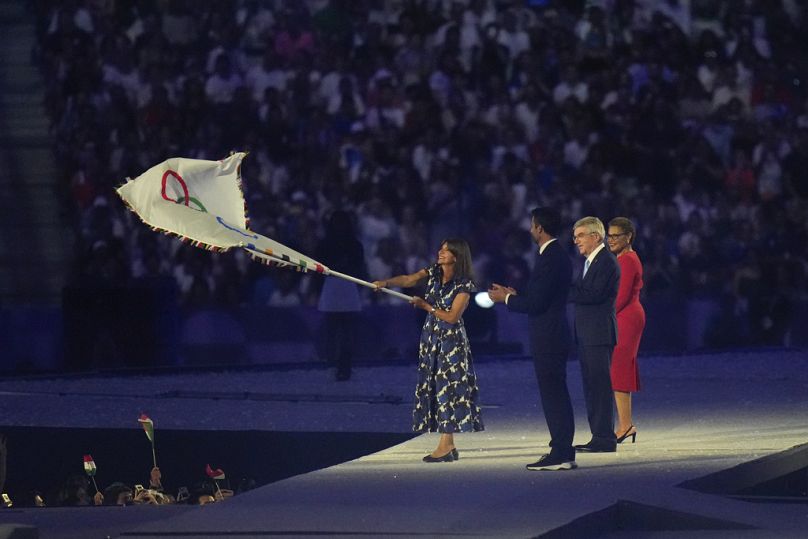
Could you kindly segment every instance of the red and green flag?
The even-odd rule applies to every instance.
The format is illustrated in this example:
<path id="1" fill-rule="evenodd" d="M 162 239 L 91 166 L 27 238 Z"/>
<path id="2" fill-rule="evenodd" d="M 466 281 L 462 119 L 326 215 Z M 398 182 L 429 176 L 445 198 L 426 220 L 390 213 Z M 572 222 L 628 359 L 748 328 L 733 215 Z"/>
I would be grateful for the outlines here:
<path id="1" fill-rule="evenodd" d="M 223 470 L 219 468 L 212 469 L 210 465 L 206 463 L 206 475 L 215 481 L 214 483 L 218 492 L 220 499 L 223 499 L 223 495 L 219 486 L 218 480 L 224 480 L 226 476 Z"/>
<path id="2" fill-rule="evenodd" d="M 92 480 L 92 481 L 97 493 L 99 490 L 95 478 L 97 468 L 92 456 L 87 454 L 83 456 L 83 463 L 85 472 Z"/>
<path id="3" fill-rule="evenodd" d="M 97 467 L 91 455 L 88 454 L 83 456 L 84 469 L 87 475 L 91 477 L 96 475 Z"/>
<path id="4" fill-rule="evenodd" d="M 226 478 L 225 474 L 223 470 L 219 468 L 213 470 L 208 463 L 206 466 L 206 475 L 211 478 L 215 480 L 223 480 Z"/>
<path id="5" fill-rule="evenodd" d="M 154 467 L 157 467 L 156 459 L 155 442 L 154 422 L 144 413 L 141 413 L 140 418 L 139 416 L 138 421 L 143 429 L 148 439 L 151 443 L 152 452 L 153 456 L 153 463 Z"/>
<path id="6" fill-rule="evenodd" d="M 143 429 L 149 441 L 154 445 L 154 424 L 152 420 L 143 412 L 138 419 L 138 421 Z"/>

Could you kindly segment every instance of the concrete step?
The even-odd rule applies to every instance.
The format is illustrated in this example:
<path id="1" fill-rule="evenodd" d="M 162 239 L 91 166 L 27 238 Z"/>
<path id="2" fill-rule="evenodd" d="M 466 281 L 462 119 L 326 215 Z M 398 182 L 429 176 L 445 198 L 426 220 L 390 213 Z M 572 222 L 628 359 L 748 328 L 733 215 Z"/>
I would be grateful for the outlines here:
<path id="1" fill-rule="evenodd" d="M 58 170 L 53 162 L 39 162 L 20 158 L 22 159 L 17 160 L 14 168 L 10 168 L 7 172 L 8 176 L 0 180 L 0 184 L 11 186 L 16 189 L 28 186 L 38 186 L 42 185 L 53 186 L 61 177 Z M 35 172 L 35 175 L 27 174 L 32 171 Z"/>
<path id="2" fill-rule="evenodd" d="M 11 205 L 1 206 L 4 210 L 0 216 L 0 224 L 11 224 L 16 223 L 27 225 L 33 223 L 40 223 L 44 225 L 47 223 L 54 223 L 54 227 L 63 227 L 62 222 L 65 218 L 63 210 L 60 203 L 56 197 L 48 195 L 40 197 L 35 197 L 27 194 L 10 200 Z"/>
<path id="3" fill-rule="evenodd" d="M 26 176 L 24 180 L 17 177 L 11 179 L 14 181 L 8 181 L 4 182 L 0 181 L 0 185 L 5 185 L 16 190 L 15 192 L 19 192 L 18 184 L 24 181 L 28 189 L 36 189 L 41 190 L 43 196 L 56 196 L 58 193 L 58 188 L 61 181 L 61 171 L 55 168 L 51 170 L 45 168 L 41 165 L 44 168 L 30 167 L 31 174 Z"/>
<path id="4" fill-rule="evenodd" d="M 5 1 L 0 3 L 0 21 L 3 21 L 7 23 L 12 23 L 27 20 L 28 18 L 28 14 L 25 9 L 25 3 L 16 1 Z"/>
<path id="5" fill-rule="evenodd" d="M 43 165 L 35 164 L 29 168 L 24 180 L 25 184 L 28 190 L 36 190 L 34 194 L 41 194 L 41 196 L 57 196 L 59 191 L 58 189 L 62 178 L 61 171 L 55 168 L 50 169 Z M 12 185 L 16 187 L 17 183 L 8 183 L 5 185 Z M 15 178 L 15 182 L 23 181 Z"/>
<path id="6" fill-rule="evenodd" d="M 44 112 L 44 108 L 40 107 L 33 107 L 29 108 L 8 109 L 4 110 L 3 127 L 7 130 L 22 127 L 32 127 L 49 129 L 50 123 Z"/>
<path id="7" fill-rule="evenodd" d="M 16 170 L 15 177 L 9 182 L 4 184 L 8 187 L 4 191 L 3 195 L 12 195 L 17 199 L 24 199 L 28 197 L 35 198 L 51 198 L 57 195 L 58 182 L 56 181 L 57 176 L 46 176 L 42 173 L 38 171 L 36 167 L 31 167 L 22 172 Z M 25 164 L 21 162 L 20 167 L 25 169 Z"/>
<path id="8" fill-rule="evenodd" d="M 49 121 L 44 104 L 41 102 L 33 102 L 29 104 L 16 104 L 3 106 L 0 110 L 4 117 L 5 122 L 21 119 L 28 119 L 47 122 Z"/>
<path id="9" fill-rule="evenodd" d="M 17 201 L 14 216 L 11 222 L 17 222 L 21 224 L 25 224 L 38 223 L 42 229 L 50 222 L 56 227 L 60 226 L 62 221 L 60 204 L 53 197 L 43 198 L 36 198 L 30 197 L 26 199 L 21 199 Z M 9 218 L 4 216 L 0 219 L 0 223 L 8 222 Z"/>
<path id="10" fill-rule="evenodd" d="M 7 240 L 6 242 L 9 250 L 14 250 L 16 245 L 19 249 L 43 239 L 52 244 L 64 245 L 65 244 L 72 244 L 73 238 L 73 230 L 57 210 L 46 218 L 52 223 L 38 226 L 34 228 L 27 226 L 18 219 L 13 221 L 3 228 L 10 234 L 6 234 Z"/>
<path id="11" fill-rule="evenodd" d="M 64 260 L 72 250 L 74 240 L 73 235 L 55 230 L 49 233 L 42 232 L 41 228 L 32 228 L 18 227 L 14 228 L 4 227 L 7 232 L 18 232 L 18 237 L 7 237 L 5 257 L 9 259 L 20 260 L 27 262 L 35 260 L 50 261 L 56 264 Z"/>
<path id="12" fill-rule="evenodd" d="M 3 123 L 3 127 L 6 133 L 13 135 L 19 132 L 23 132 L 34 131 L 43 132 L 47 135 L 49 133 L 50 123 L 47 118 L 33 114 L 27 114 L 23 112 L 18 112 L 5 116 Z"/>
<path id="13" fill-rule="evenodd" d="M 37 45 L 33 15 L 28 12 L 26 1 L 0 0 L 0 106 L 0 234 L 3 246 L 0 267 L 0 302 L 4 302 L 58 301 L 72 254 L 73 236 L 72 227 L 64 221 L 62 204 L 57 193 L 57 187 L 62 175 L 53 158 L 50 123 L 44 108 L 44 83 L 39 67 L 32 64 L 32 53 Z"/>
<path id="14" fill-rule="evenodd" d="M 4 73 L 0 68 L 0 79 L 4 92 L 37 93 L 41 95 L 44 91 L 44 84 L 41 77 L 30 77 L 27 75 L 22 75 L 16 76 L 13 74 Z"/>
<path id="15" fill-rule="evenodd" d="M 6 38 L 4 49 L 12 48 L 21 44 L 33 44 L 36 40 L 36 25 L 26 18 L 22 20 L 14 22 L 5 21 L 0 26 L 0 30 L 2 30 L 4 38 Z M 2 5 L 0 2 L 0 13 L 2 13 Z"/>
<path id="16" fill-rule="evenodd" d="M 13 273 L 9 268 L 5 267 L 0 267 L 0 297 L 9 295 L 15 291 L 16 287 L 16 279 Z"/>
<path id="17" fill-rule="evenodd" d="M 34 126 L 18 125 L 14 126 L 9 126 L 4 129 L 6 134 L 5 138 L 15 145 L 19 143 L 25 145 L 24 141 L 28 139 L 47 138 L 49 133 L 43 126 L 32 125 Z"/>
<path id="18" fill-rule="evenodd" d="M 26 114 L 36 116 L 46 117 L 47 116 L 44 104 L 44 97 L 40 94 L 36 92 L 20 92 L 16 93 L 6 92 L 0 99 L 0 110 L 4 114 L 18 116 Z"/>
<path id="19" fill-rule="evenodd" d="M 30 161 L 53 161 L 54 159 L 52 151 L 50 149 L 32 148 L 23 148 L 14 152 L 15 158 Z"/>
<path id="20" fill-rule="evenodd" d="M 63 252 L 47 247 L 32 247 L 29 249 L 10 252 L 6 258 L 9 266 L 18 270 L 21 275 L 17 280 L 25 280 L 27 275 L 36 274 L 49 274 L 54 273 L 59 275 L 65 270 L 69 257 Z"/>
<path id="21" fill-rule="evenodd" d="M 44 282 L 49 281 L 53 283 L 60 283 L 64 281 L 65 276 L 68 272 L 72 261 L 63 259 L 57 260 L 44 260 L 40 258 L 27 258 L 17 262 L 17 271 L 13 281 L 18 286 L 28 283 Z"/>
<path id="22" fill-rule="evenodd" d="M 8 51 L 0 52 L 0 56 L 3 60 L 0 69 L 0 77 L 6 84 L 14 81 L 31 80 L 41 76 L 40 68 L 30 63 L 30 60 L 21 61 L 20 52 L 12 54 L 7 54 Z"/>
<path id="23" fill-rule="evenodd" d="M 15 287 L 8 290 L 0 289 L 0 302 L 7 304 L 23 303 L 28 305 L 35 304 L 41 304 L 46 305 L 59 304 L 61 297 L 61 293 L 63 286 L 55 282 L 47 282 L 45 286 L 39 287 L 32 285 Z"/>
<path id="24" fill-rule="evenodd" d="M 5 181 L 0 181 L 0 184 L 5 184 L 20 189 L 24 188 L 37 190 L 43 194 L 52 194 L 56 192 L 56 188 L 62 180 L 62 172 L 51 158 L 47 160 L 40 160 L 32 159 L 21 156 L 17 160 L 16 165 L 19 169 L 12 172 L 8 172 Z"/>
<path id="25" fill-rule="evenodd" d="M 47 148 L 51 148 L 52 144 L 50 138 L 39 135 L 22 137 L 22 136 L 11 137 L 0 135 L 0 150 L 4 149 L 9 150 L 15 150 L 19 148 L 39 148 L 43 149 Z"/>
<path id="26" fill-rule="evenodd" d="M 9 234 L 17 234 L 24 238 L 31 234 L 31 230 L 38 229 L 44 227 L 64 227 L 65 225 L 60 215 L 58 214 L 45 216 L 33 215 L 26 215 L 24 214 L 13 217 L 5 215 L 0 216 L 0 226 L 7 230 Z"/>
<path id="27" fill-rule="evenodd" d="M 50 147 L 51 141 L 46 133 L 43 133 L 39 130 L 26 130 L 14 133 L 7 133 L 0 137 L 0 149 L 12 150 L 19 147 L 39 148 Z"/>
<path id="28" fill-rule="evenodd" d="M 34 39 L 29 39 L 24 42 L 17 42 L 12 44 L 8 44 L 0 49 L 0 59 L 3 63 L 4 67 L 7 71 L 14 70 L 18 68 L 26 68 L 32 66 L 32 53 L 34 46 Z"/>
<path id="29" fill-rule="evenodd" d="M 42 96 L 36 93 L 24 92 L 18 92 L 14 93 L 8 92 L 3 92 L 0 96 L 0 110 L 7 108 L 11 109 L 18 108 L 42 107 Z"/>

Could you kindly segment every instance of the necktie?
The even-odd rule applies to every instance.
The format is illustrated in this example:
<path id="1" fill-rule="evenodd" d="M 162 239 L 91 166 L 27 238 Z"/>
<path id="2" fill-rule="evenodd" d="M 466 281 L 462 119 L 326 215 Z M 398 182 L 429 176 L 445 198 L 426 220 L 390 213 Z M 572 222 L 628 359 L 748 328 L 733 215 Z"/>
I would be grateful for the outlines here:
<path id="1" fill-rule="evenodd" d="M 583 271 L 583 276 L 581 277 L 585 277 L 590 265 L 590 261 L 588 258 L 585 262 L 585 263 Z"/>

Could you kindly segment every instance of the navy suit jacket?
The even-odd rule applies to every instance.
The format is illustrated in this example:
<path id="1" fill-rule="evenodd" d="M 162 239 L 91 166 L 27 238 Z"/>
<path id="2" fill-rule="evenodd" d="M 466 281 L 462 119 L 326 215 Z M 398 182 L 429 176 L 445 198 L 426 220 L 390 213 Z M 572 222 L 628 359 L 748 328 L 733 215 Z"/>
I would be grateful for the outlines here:
<path id="1" fill-rule="evenodd" d="M 543 353 L 568 353 L 571 343 L 571 336 L 566 314 L 566 304 L 572 278 L 572 267 L 569 257 L 557 240 L 547 245 L 543 253 L 536 255 L 536 260 L 526 290 L 509 298 L 507 306 L 510 311 L 528 314 L 531 351 L 534 356 Z"/>
<path id="2" fill-rule="evenodd" d="M 615 345 L 617 341 L 617 329 L 615 311 L 615 300 L 618 292 L 620 276 L 620 270 L 615 256 L 609 251 L 608 247 L 604 247 L 595 257 L 591 263 L 585 276 L 578 277 L 572 285 L 570 293 L 570 301 L 575 304 L 575 337 L 578 344 L 586 346 L 597 345 Z"/>

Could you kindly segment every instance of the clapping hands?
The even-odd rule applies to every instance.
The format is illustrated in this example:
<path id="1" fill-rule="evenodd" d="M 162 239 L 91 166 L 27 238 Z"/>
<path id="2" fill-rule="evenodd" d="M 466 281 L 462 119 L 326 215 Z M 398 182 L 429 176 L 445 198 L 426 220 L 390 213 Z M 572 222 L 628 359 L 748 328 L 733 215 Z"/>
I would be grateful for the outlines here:
<path id="1" fill-rule="evenodd" d="M 488 291 L 489 298 L 495 303 L 500 302 L 504 302 L 508 295 L 516 295 L 517 293 L 515 289 L 495 283 L 493 283 Z"/>

